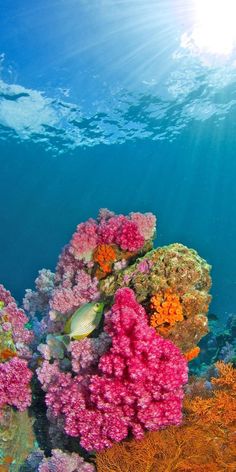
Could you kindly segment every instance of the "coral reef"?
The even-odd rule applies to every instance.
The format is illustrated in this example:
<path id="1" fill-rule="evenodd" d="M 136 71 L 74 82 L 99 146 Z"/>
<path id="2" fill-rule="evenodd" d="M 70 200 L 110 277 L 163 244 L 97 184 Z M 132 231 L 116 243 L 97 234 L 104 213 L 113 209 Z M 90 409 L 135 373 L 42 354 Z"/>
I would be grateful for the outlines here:
<path id="1" fill-rule="evenodd" d="M 228 393 L 221 365 L 216 368 L 221 373 L 221 384 L 215 380 L 193 380 L 186 386 L 188 375 L 188 363 L 199 355 L 198 343 L 208 332 L 207 310 L 211 299 L 209 292 L 211 286 L 210 267 L 195 251 L 177 243 L 153 250 L 153 242 L 156 232 L 156 217 L 150 213 L 131 213 L 127 216 L 117 215 L 106 209 L 101 209 L 97 218 L 79 224 L 69 243 L 63 248 L 54 273 L 45 269 L 40 271 L 35 283 L 35 291 L 27 290 L 23 303 L 30 322 L 23 311 L 19 309 L 10 293 L 0 285 L 0 404 L 3 413 L 25 409 L 30 403 L 29 383 L 32 375 L 33 402 L 29 413 L 36 417 L 33 425 L 37 441 L 21 471 L 50 472 L 74 471 L 82 472 L 95 470 L 92 464 L 96 450 L 98 471 L 134 471 L 149 470 L 154 459 L 154 470 L 162 471 L 213 470 L 214 453 L 205 465 L 193 461 L 193 469 L 189 469 L 187 454 L 187 435 L 196 438 L 196 455 L 200 443 L 206 444 L 206 426 L 199 426 L 203 439 L 198 439 L 197 421 L 200 410 L 208 406 L 202 402 L 216 399 L 217 391 L 221 392 L 217 409 Z M 9 452 L 5 454 L 1 466 L 6 469 L 11 460 Z M 227 345 L 221 355 L 228 358 L 232 347 Z M 91 314 L 91 306 L 102 306 L 101 311 Z M 183 425 L 183 405 L 184 391 L 186 394 Z M 129 457 L 133 449 L 135 458 Z M 88 338 L 80 339 L 81 333 Z M 187 398 L 191 399 L 191 409 Z M 116 458 L 112 463 L 114 451 Z M 228 371 L 228 383 L 231 375 Z"/>
<path id="2" fill-rule="evenodd" d="M 146 215 L 132 213 L 129 217 L 122 215 L 115 215 L 107 210 L 101 210 L 97 220 L 90 219 L 85 223 L 79 224 L 70 242 L 64 249 L 57 265 L 55 277 L 55 285 L 50 304 L 51 309 L 64 313 L 68 312 L 73 309 L 88 301 L 95 300 L 100 296 L 97 284 L 99 279 L 103 278 L 115 268 L 119 269 L 131 259 L 152 246 L 152 241 L 155 232 L 156 218 L 148 212 Z"/>
<path id="3" fill-rule="evenodd" d="M 144 472 L 155 472 L 232 472 L 236 469 L 235 451 L 236 393 L 235 386 L 236 374 L 232 366 L 220 362 L 216 364 L 219 376 L 211 379 L 212 388 L 207 398 L 202 385 L 202 392 L 193 388 L 191 394 L 186 395 L 185 402 L 185 416 L 184 423 L 178 427 L 171 427 L 161 431 L 147 433 L 141 441 L 130 440 L 114 445 L 111 449 L 98 453 L 96 457 L 97 472 Z"/>

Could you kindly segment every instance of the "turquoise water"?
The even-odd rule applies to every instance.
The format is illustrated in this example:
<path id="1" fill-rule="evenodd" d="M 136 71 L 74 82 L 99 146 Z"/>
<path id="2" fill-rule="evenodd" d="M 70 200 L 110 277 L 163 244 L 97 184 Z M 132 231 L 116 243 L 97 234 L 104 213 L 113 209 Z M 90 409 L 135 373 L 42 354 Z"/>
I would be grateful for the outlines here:
<path id="1" fill-rule="evenodd" d="M 96 215 L 100 207 L 107 207 L 119 214 L 133 211 L 151 211 L 158 216 L 157 246 L 177 241 L 194 248 L 213 266 L 212 311 L 218 314 L 223 322 L 229 313 L 235 312 L 236 301 L 235 254 L 236 231 L 235 214 L 236 195 L 235 178 L 236 172 L 235 149 L 236 142 L 235 67 L 232 57 L 220 61 L 192 52 L 181 46 L 181 37 L 191 26 L 193 19 L 192 11 L 185 2 L 81 1 L 38 1 L 36 6 L 29 1 L 6 0 L 2 5 L 0 52 L 0 138 L 1 184 L 0 280 L 20 302 L 27 287 L 32 287 L 38 270 L 44 267 L 54 269 L 60 249 L 67 242 L 78 223 Z"/>

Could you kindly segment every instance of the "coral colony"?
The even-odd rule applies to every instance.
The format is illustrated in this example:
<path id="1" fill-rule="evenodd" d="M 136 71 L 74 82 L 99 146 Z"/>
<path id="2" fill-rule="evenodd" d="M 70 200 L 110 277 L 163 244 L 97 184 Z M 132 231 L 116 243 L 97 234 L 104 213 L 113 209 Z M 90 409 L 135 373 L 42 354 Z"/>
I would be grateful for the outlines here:
<path id="1" fill-rule="evenodd" d="M 216 364 L 197 377 L 188 376 L 188 364 L 200 354 L 199 342 L 208 332 L 208 309 L 211 298 L 208 292 L 211 286 L 210 267 L 195 251 L 177 243 L 153 250 L 153 241 L 156 235 L 156 217 L 152 214 L 131 213 L 127 216 L 117 215 L 106 209 L 101 209 L 97 218 L 78 225 L 69 243 L 62 250 L 55 273 L 42 268 L 35 282 L 35 291 L 27 289 L 23 302 L 24 310 L 18 307 L 10 292 L 0 285 L 0 471 L 71 472 L 108 472 L 114 470 L 135 472 L 176 470 L 180 472 L 235 471 L 233 455 L 233 422 L 235 418 L 233 381 L 235 373 L 232 363 L 228 363 L 233 347 L 228 341 L 221 345 L 219 360 L 214 357 Z M 188 439 L 191 435 L 194 445 L 189 449 Z M 10 442 L 18 436 L 17 447 Z"/>

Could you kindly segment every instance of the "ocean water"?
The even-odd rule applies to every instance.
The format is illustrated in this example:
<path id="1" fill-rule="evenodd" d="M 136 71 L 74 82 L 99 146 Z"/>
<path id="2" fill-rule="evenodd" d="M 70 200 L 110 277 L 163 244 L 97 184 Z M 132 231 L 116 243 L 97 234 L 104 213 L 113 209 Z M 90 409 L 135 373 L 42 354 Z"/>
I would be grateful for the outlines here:
<path id="1" fill-rule="evenodd" d="M 211 119 L 202 129 L 202 125 L 196 124 L 183 131 L 181 135 L 171 143 L 166 142 L 153 142 L 147 139 L 108 146 L 103 144 L 93 147 L 76 149 L 66 155 L 55 156 L 49 151 L 44 151 L 39 144 L 28 141 L 27 143 L 1 142 L 1 184 L 0 188 L 2 205 L 0 247 L 1 252 L 0 279 L 12 292 L 20 302 L 26 288 L 32 287 L 38 270 L 43 267 L 54 269 L 59 254 L 63 245 L 68 242 L 77 224 L 91 217 L 96 217 L 100 207 L 108 207 L 116 212 L 126 214 L 131 211 L 151 211 L 158 216 L 158 225 L 156 245 L 160 246 L 174 242 L 180 242 L 197 250 L 212 266 L 212 275 L 213 281 L 211 310 L 218 315 L 223 323 L 228 314 L 235 311 L 236 299 L 235 254 L 236 225 L 234 216 L 236 191 L 235 180 L 236 165 L 234 135 L 222 138 L 217 147 L 214 138 L 214 123 Z M 202 131 L 200 141 L 195 146 L 195 138 L 200 132 L 200 127 Z M 232 126 L 233 115 L 227 123 Z"/>

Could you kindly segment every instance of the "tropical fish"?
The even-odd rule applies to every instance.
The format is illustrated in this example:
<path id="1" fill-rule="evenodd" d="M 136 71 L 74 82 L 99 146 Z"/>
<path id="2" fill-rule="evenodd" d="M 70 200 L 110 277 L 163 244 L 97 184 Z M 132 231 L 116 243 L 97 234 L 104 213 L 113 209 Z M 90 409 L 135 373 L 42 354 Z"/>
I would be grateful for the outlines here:
<path id="1" fill-rule="evenodd" d="M 100 302 L 94 302 L 85 304 L 78 309 L 66 323 L 64 331 L 67 336 L 71 339 L 75 339 L 78 340 L 82 339 L 86 337 L 93 331 L 97 328 L 101 320 L 104 308 L 104 303 Z"/>
<path id="2" fill-rule="evenodd" d="M 1 299 L 0 301 L 0 311 L 4 306 L 5 304 L 4 303 Z"/>

